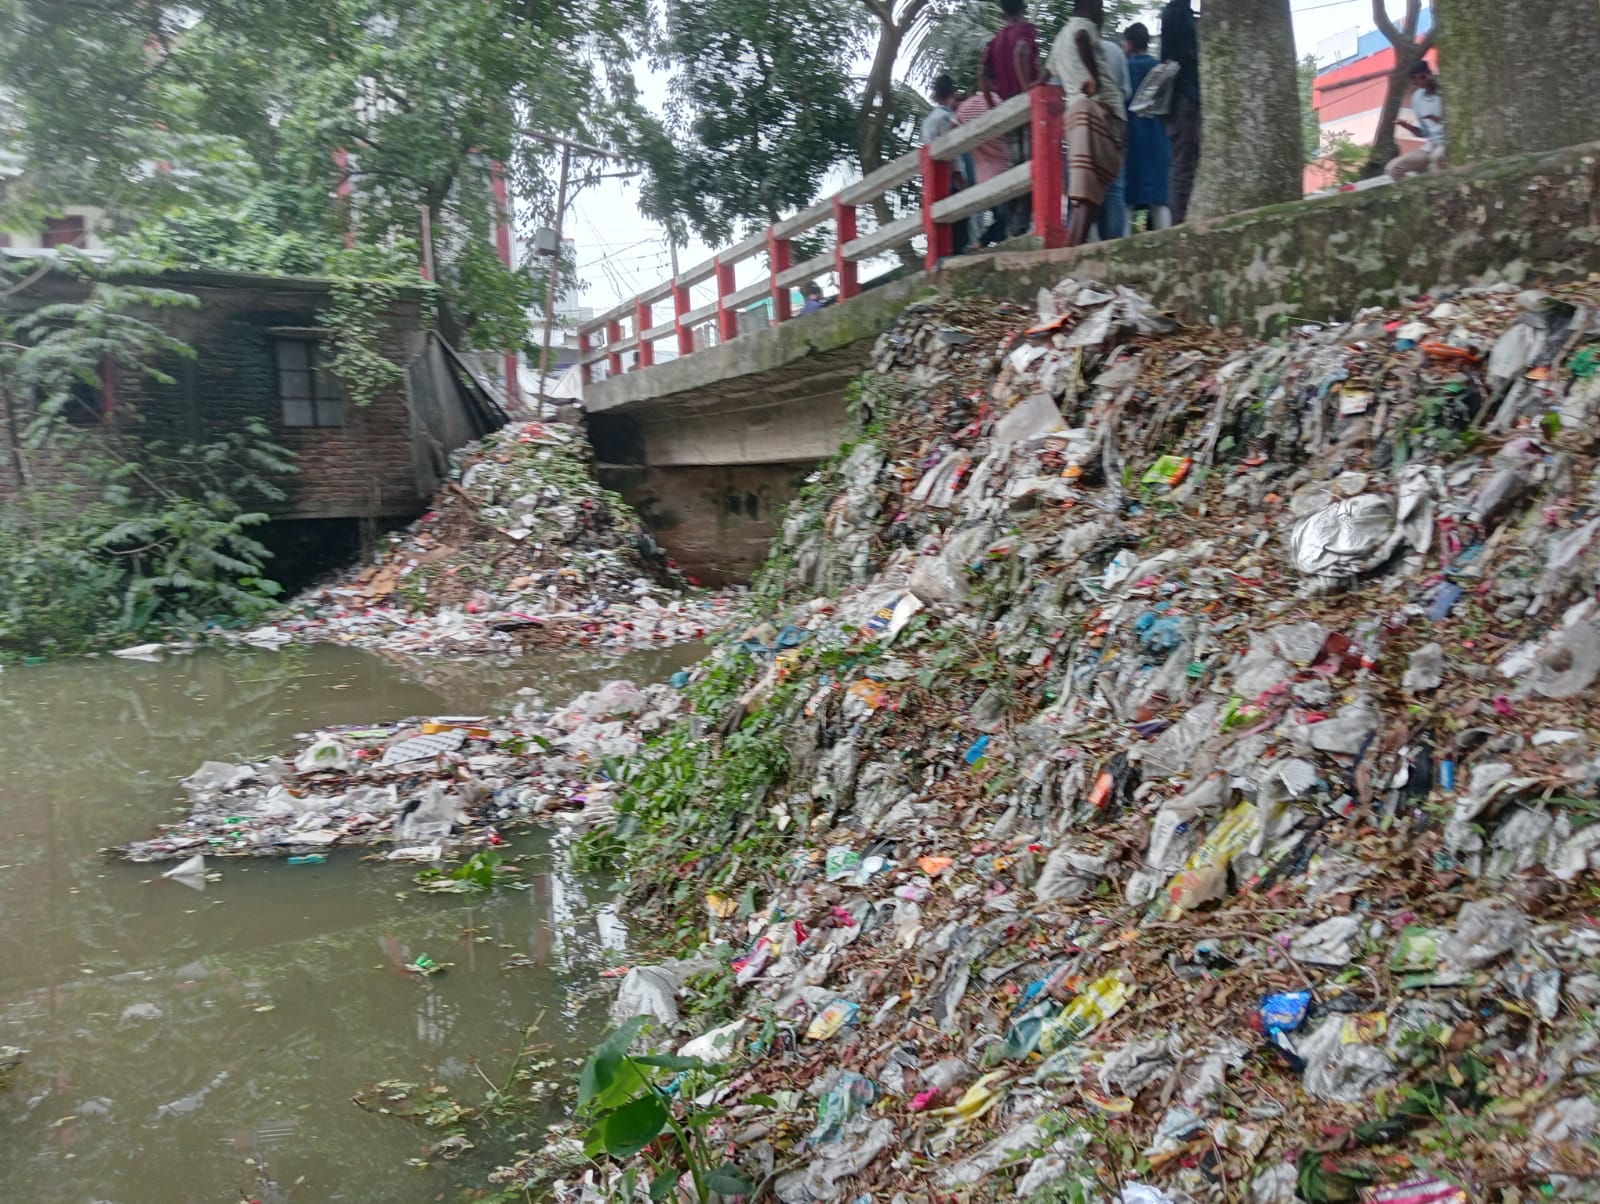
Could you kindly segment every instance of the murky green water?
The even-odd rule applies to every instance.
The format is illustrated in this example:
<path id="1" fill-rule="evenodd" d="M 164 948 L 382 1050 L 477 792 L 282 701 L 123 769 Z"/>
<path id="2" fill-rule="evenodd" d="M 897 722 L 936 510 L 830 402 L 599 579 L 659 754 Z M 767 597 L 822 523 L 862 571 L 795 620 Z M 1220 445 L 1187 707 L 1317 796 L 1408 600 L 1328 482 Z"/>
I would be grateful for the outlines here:
<path id="1" fill-rule="evenodd" d="M 0 1098 L 0 1200 L 78 1204 L 239 1204 L 240 1200 L 402 1202 L 450 1199 L 479 1163 L 422 1171 L 404 1165 L 430 1144 L 426 1131 L 359 1111 L 350 1094 L 373 1080 L 438 1078 L 475 1100 L 482 1085 L 469 1058 L 493 1074 L 513 1057 L 523 1028 L 543 1015 L 536 1037 L 575 1057 L 604 1022 L 602 1004 L 590 995 L 612 926 L 595 918 L 603 884 L 572 875 L 542 836 L 523 837 L 516 850 L 539 854 L 525 869 L 533 889 L 481 899 L 404 894 L 414 869 L 368 865 L 338 854 L 321 866 L 225 861 L 222 881 L 197 894 L 142 867 L 107 860 L 97 850 L 147 833 L 181 798 L 175 782 L 205 759 L 238 759 L 290 748 L 295 733 L 326 725 L 494 710 L 525 685 L 556 703 L 611 676 L 658 681 L 697 654 L 688 648 L 638 654 L 600 666 L 562 657 L 531 660 L 514 672 L 450 663 L 409 670 L 363 652 L 324 647 L 276 653 L 205 653 L 152 664 L 101 658 L 0 672 L 0 1040 L 32 1051 Z M 457 965 L 447 974 L 421 982 L 399 969 L 421 952 Z M 519 952 L 533 968 L 501 968 Z"/>

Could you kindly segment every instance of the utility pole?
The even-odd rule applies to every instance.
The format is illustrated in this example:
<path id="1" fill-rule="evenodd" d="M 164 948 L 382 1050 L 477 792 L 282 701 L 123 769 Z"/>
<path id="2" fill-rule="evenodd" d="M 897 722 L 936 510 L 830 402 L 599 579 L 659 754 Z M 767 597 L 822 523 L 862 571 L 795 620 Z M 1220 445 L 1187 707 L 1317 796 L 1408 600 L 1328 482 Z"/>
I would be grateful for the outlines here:
<path id="1" fill-rule="evenodd" d="M 572 148 L 571 143 L 563 143 L 558 185 L 558 194 L 555 221 L 555 248 L 551 258 L 544 317 L 540 367 L 539 389 L 542 395 L 545 391 L 549 365 L 554 309 L 557 293 L 559 261 L 562 250 L 562 240 Z"/>
<path id="2" fill-rule="evenodd" d="M 552 334 L 554 306 L 556 302 L 559 265 L 571 162 L 574 153 L 587 158 L 605 159 L 624 162 L 626 157 L 610 150 L 589 145 L 538 129 L 524 127 L 516 131 L 521 135 L 562 149 L 562 159 L 558 182 L 558 193 L 555 220 L 555 247 L 552 255 L 547 289 L 540 361 L 540 391 L 543 392 L 548 372 Z"/>

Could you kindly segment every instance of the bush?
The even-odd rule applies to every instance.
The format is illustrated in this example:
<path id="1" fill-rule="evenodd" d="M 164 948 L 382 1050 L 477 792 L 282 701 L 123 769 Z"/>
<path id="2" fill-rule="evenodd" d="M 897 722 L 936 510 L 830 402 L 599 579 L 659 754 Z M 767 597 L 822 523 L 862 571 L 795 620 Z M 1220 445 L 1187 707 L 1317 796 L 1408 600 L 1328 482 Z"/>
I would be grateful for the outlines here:
<path id="1" fill-rule="evenodd" d="M 193 355 L 191 350 L 139 315 L 164 306 L 194 305 L 194 298 L 166 290 L 117 285 L 95 275 L 96 267 L 68 259 L 65 266 L 92 281 L 86 300 L 0 313 L 0 421 L 18 493 L 0 509 L 0 657 L 71 652 L 157 630 L 188 629 L 214 618 L 250 618 L 267 608 L 280 589 L 262 574 L 269 552 L 249 532 L 267 519 L 257 503 L 285 497 L 276 479 L 295 470 L 292 453 L 270 442 L 266 425 L 257 419 L 211 443 L 175 446 L 138 438 L 137 415 L 124 405 L 116 430 L 80 429 L 64 417 L 77 385 L 96 385 L 101 365 L 108 360 L 139 376 L 171 384 L 149 361 L 159 354 Z M 44 270 L 34 265 L 0 263 L 0 301 L 15 298 Z"/>

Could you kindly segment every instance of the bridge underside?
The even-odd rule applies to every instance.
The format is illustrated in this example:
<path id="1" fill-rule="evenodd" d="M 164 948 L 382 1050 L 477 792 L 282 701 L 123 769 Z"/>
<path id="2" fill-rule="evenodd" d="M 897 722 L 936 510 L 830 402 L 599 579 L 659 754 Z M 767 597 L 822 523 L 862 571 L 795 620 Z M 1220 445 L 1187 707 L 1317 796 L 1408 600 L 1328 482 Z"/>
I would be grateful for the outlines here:
<path id="1" fill-rule="evenodd" d="M 1465 166 L 1388 187 L 1281 205 L 1073 250 L 1008 251 L 953 260 L 936 278 L 909 275 L 823 311 L 654 367 L 588 385 L 584 403 L 604 481 L 631 501 L 685 570 L 708 583 L 745 580 L 764 558 L 768 542 L 800 480 L 840 444 L 848 382 L 864 366 L 874 339 L 930 284 L 1024 302 L 1069 275 L 1137 288 L 1185 322 L 1227 324 L 1265 335 L 1287 323 L 1348 319 L 1357 309 L 1492 280 L 1520 284 L 1582 276 L 1600 267 L 1600 143 Z"/>
<path id="2" fill-rule="evenodd" d="M 763 561 L 788 504 L 807 475 L 838 448 L 846 422 L 847 389 L 866 363 L 875 339 L 912 296 L 908 282 L 896 281 L 847 303 L 667 364 L 590 385 L 584 403 L 601 482 L 627 499 L 686 573 L 707 584 L 745 582 Z"/>

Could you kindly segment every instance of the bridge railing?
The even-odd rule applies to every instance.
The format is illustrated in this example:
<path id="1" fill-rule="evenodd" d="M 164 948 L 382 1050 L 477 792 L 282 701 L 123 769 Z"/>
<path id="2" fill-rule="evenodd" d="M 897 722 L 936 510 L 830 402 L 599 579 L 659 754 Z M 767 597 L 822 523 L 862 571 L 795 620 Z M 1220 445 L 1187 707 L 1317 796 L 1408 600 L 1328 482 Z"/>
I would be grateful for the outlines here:
<path id="1" fill-rule="evenodd" d="M 719 252 L 709 260 L 580 325 L 579 356 L 583 383 L 591 382 L 595 365 L 605 361 L 609 376 L 624 372 L 624 357 L 634 353 L 633 370 L 653 366 L 657 341 L 673 339 L 679 357 L 695 353 L 697 329 L 710 326 L 718 343 L 738 337 L 740 311 L 756 302 L 770 298 L 773 323 L 792 318 L 791 290 L 830 272 L 837 274 L 840 301 L 859 294 L 858 263 L 925 238 L 924 260 L 930 271 L 953 250 L 953 223 L 1031 193 L 1036 232 L 1047 248 L 1065 245 L 1062 200 L 1065 180 L 1062 141 L 1064 106 L 1061 88 L 1047 84 L 1006 101 L 929 144 L 896 159 L 829 197 Z M 1030 127 L 1032 158 L 980 184 L 951 193 L 951 163 L 962 155 L 1024 126 Z M 857 233 L 857 210 L 921 177 L 921 209 L 864 234 Z M 830 222 L 833 228 L 832 249 L 797 264 L 793 262 L 793 239 Z M 736 265 L 765 253 L 768 271 L 742 288 L 735 284 Z M 691 288 L 707 281 L 715 281 L 715 300 L 691 307 Z"/>

